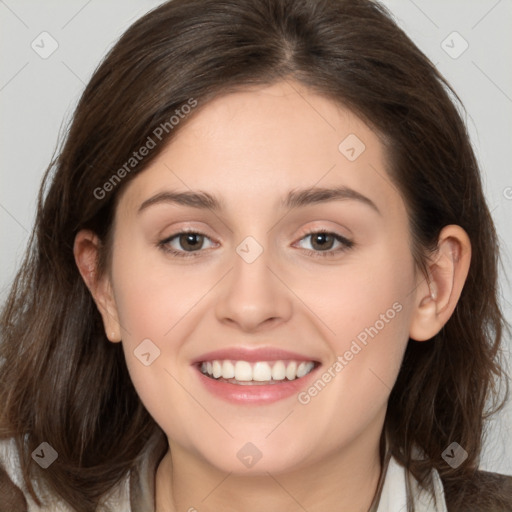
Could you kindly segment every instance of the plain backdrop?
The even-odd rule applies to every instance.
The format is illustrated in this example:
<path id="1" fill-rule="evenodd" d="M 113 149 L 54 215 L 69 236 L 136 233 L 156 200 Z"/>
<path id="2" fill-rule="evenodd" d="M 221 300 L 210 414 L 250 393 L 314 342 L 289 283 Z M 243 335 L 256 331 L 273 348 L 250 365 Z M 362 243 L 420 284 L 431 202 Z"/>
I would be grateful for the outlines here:
<path id="1" fill-rule="evenodd" d="M 149 0 L 44 0 L 0 0 L 0 240 L 0 299 L 3 303 L 22 256 L 34 219 L 36 199 L 41 178 L 55 150 L 59 137 L 63 137 L 73 109 L 86 83 L 106 52 L 133 21 L 161 2 Z M 508 280 L 512 269 L 512 231 L 510 227 L 512 216 L 512 67 L 512 0 L 386 0 L 398 23 L 447 78 L 463 101 L 466 109 L 465 119 L 482 169 L 485 193 L 500 237 L 504 267 L 501 271 L 502 305 L 508 321 L 512 322 L 512 289 Z M 490 422 L 484 447 L 481 468 L 512 475 L 512 403 L 508 402 L 506 410 Z M 510 365 L 512 341 L 506 339 L 505 355 Z"/>

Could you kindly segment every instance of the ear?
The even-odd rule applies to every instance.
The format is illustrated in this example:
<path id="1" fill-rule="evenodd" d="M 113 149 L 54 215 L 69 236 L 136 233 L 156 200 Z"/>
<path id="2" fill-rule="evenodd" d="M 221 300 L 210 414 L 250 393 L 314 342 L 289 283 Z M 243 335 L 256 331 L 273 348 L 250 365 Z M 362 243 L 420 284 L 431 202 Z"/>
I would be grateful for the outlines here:
<path id="1" fill-rule="evenodd" d="M 416 289 L 414 310 L 411 321 L 409 337 L 417 341 L 424 341 L 430 339 L 438 333 L 450 318 L 460 297 L 469 270 L 471 257 L 471 244 L 468 236 L 464 229 L 456 225 L 448 225 L 441 230 L 438 241 L 438 247 L 428 263 L 428 279 L 423 275 Z"/>
<path id="2" fill-rule="evenodd" d="M 93 298 L 102 317 L 106 335 L 111 342 L 117 342 L 121 341 L 121 331 L 115 299 L 113 293 L 111 282 L 107 272 L 103 275 L 99 275 L 98 268 L 99 254 L 102 244 L 100 240 L 95 233 L 89 230 L 82 230 L 75 236 L 74 247 L 74 258 L 80 273 Z"/>

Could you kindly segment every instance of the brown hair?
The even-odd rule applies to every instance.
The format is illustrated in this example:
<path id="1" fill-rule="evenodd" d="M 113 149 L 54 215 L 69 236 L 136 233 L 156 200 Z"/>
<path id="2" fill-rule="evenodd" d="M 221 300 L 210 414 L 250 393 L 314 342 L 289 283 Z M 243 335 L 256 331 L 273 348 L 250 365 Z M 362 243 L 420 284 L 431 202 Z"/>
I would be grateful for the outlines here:
<path id="1" fill-rule="evenodd" d="M 158 145 L 99 200 L 97 193 L 161 125 L 193 97 L 201 104 L 237 88 L 292 78 L 348 107 L 380 134 L 388 152 L 391 178 L 407 203 L 415 261 L 425 273 L 425 255 L 436 246 L 439 231 L 448 224 L 458 224 L 468 232 L 473 251 L 469 274 L 454 314 L 434 339 L 424 344 L 409 340 L 400 374 L 390 396 L 385 426 L 392 454 L 428 488 L 430 468 L 436 468 L 447 486 L 457 486 L 478 468 L 487 398 L 496 406 L 499 393 L 494 379 L 505 375 L 497 359 L 505 323 L 497 299 L 498 244 L 495 229 L 483 195 L 478 166 L 464 124 L 450 95 L 453 91 L 433 65 L 396 24 L 381 4 L 368 0 L 174 0 L 160 6 L 133 24 L 105 58 L 88 84 L 77 107 L 65 144 L 45 175 L 39 198 L 36 223 L 30 246 L 2 314 L 0 397 L 0 436 L 16 438 L 23 474 L 32 493 L 31 480 L 41 482 L 80 511 L 94 510 L 102 496 L 132 468 L 151 435 L 159 428 L 142 405 L 130 380 L 120 345 L 107 342 L 99 313 L 77 269 L 72 252 L 75 234 L 84 227 L 94 230 L 105 243 L 104 270 L 109 234 L 118 196 L 129 181 L 150 164 L 186 120 L 164 133 Z M 45 440 L 60 454 L 49 471 L 41 471 L 31 460 L 30 453 Z M 455 470 L 445 463 L 440 454 L 454 440 L 468 451 L 467 461 Z M 426 460 L 412 461 L 414 444 L 424 451 Z"/>

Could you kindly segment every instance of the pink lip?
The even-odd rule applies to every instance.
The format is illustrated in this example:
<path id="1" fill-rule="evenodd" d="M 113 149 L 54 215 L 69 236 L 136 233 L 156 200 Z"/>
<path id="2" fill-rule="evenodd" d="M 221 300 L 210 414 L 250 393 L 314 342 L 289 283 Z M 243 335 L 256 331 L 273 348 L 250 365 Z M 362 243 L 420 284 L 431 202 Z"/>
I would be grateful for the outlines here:
<path id="1" fill-rule="evenodd" d="M 238 348 L 230 348 L 206 353 L 193 360 L 192 364 L 202 385 L 212 394 L 224 400 L 232 403 L 254 405 L 267 404 L 296 395 L 302 390 L 306 389 L 314 378 L 320 365 L 314 358 L 296 353 L 275 348 L 248 349 Z M 279 381 L 275 384 L 266 384 L 242 385 L 214 379 L 203 374 L 200 369 L 202 362 L 214 360 L 241 360 L 249 362 L 262 361 L 275 361 L 279 360 L 286 361 L 292 360 L 299 361 L 313 361 L 317 363 L 311 372 L 303 377 L 292 380 Z"/>
<path id="2" fill-rule="evenodd" d="M 312 371 L 303 377 L 289 381 L 280 381 L 276 384 L 260 385 L 244 385 L 234 384 L 217 380 L 204 375 L 196 364 L 195 368 L 200 381 L 206 388 L 209 392 L 222 399 L 229 402 L 239 404 L 255 405 L 268 404 L 297 394 L 308 387 L 312 379 L 314 378 L 319 367 L 315 367 Z"/>
<path id="3" fill-rule="evenodd" d="M 289 351 L 271 347 L 267 348 L 248 349 L 237 347 L 236 347 L 209 352 L 198 357 L 193 360 L 191 364 L 196 364 L 207 361 L 220 360 L 237 360 L 250 362 L 263 361 L 291 360 L 300 361 L 316 361 L 314 358 Z"/>
<path id="4" fill-rule="evenodd" d="M 269 404 L 297 394 L 307 388 L 309 384 L 316 374 L 318 367 L 314 368 L 306 375 L 298 379 L 286 381 L 281 381 L 277 384 L 252 385 L 246 386 L 238 384 L 233 384 L 216 380 L 203 374 L 196 365 L 196 370 L 200 381 L 206 388 L 211 393 L 228 402 L 237 404 L 254 405 L 258 405 Z"/>

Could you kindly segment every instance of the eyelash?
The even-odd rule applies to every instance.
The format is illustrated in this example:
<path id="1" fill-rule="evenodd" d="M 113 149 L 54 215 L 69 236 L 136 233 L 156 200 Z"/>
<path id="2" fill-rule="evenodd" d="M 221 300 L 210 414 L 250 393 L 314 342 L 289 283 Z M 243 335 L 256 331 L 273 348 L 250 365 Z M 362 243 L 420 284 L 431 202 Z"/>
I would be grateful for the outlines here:
<path id="1" fill-rule="evenodd" d="M 299 241 L 303 240 L 309 236 L 319 234 L 325 234 L 332 235 L 336 241 L 337 241 L 343 245 L 336 250 L 318 251 L 303 249 L 310 256 L 324 258 L 333 257 L 354 247 L 355 243 L 352 241 L 336 233 L 323 229 L 311 230 L 307 232 L 301 237 Z M 158 242 L 158 247 L 165 252 L 181 258 L 198 257 L 202 251 L 178 251 L 169 247 L 170 242 L 181 235 L 186 234 L 194 234 L 209 238 L 206 234 L 196 230 L 183 230 L 172 235 Z"/>

